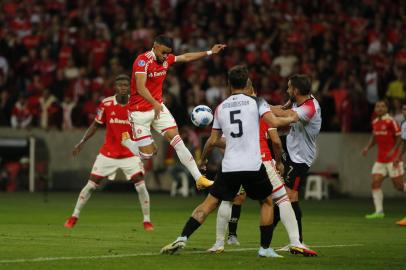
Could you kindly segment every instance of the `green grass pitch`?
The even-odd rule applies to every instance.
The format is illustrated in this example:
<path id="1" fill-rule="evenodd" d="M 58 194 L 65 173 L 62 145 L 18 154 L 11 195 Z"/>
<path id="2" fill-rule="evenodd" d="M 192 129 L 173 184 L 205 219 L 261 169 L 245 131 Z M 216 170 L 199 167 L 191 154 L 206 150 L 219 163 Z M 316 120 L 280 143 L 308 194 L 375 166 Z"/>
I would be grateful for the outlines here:
<path id="1" fill-rule="evenodd" d="M 204 225 L 191 237 L 186 248 L 177 255 L 159 255 L 160 248 L 176 238 L 193 209 L 205 197 L 199 196 L 191 198 L 171 198 L 167 195 L 151 194 L 151 216 L 156 229 L 152 232 L 145 232 L 142 227 L 142 217 L 136 193 L 115 193 L 95 192 L 82 213 L 81 218 L 73 230 L 64 229 L 63 223 L 70 214 L 75 203 L 78 193 L 51 193 L 46 204 L 41 194 L 15 193 L 0 193 L 0 270 L 19 269 L 133 269 L 188 269 L 298 269 L 302 270 L 309 269 L 406 269 L 406 227 L 397 226 L 394 222 L 406 215 L 405 200 L 385 200 L 386 217 L 382 220 L 366 220 L 362 217 L 372 209 L 372 202 L 368 200 L 350 200 L 306 201 L 302 203 L 305 242 L 319 252 L 319 257 L 311 258 L 281 253 L 286 256 L 282 259 L 257 258 L 257 253 L 259 238 L 258 219 L 258 204 L 249 200 L 243 207 L 239 227 L 239 239 L 242 246 L 234 247 L 226 246 L 226 251 L 222 254 L 208 254 L 204 251 L 213 244 L 215 239 L 215 213 L 211 214 Z M 281 223 L 274 235 L 272 247 L 280 247 L 287 243 L 287 236 Z"/>

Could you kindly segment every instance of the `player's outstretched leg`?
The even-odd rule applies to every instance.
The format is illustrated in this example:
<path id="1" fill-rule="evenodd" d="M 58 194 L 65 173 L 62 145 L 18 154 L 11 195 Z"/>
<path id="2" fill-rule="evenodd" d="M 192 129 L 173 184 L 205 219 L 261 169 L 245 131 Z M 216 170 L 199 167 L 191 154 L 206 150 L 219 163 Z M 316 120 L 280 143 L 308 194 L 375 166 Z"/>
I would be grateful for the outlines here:
<path id="1" fill-rule="evenodd" d="M 91 180 L 89 180 L 87 184 L 85 186 L 81 191 L 78 198 L 74 211 L 71 217 L 65 222 L 64 227 L 69 228 L 73 228 L 77 222 L 79 218 L 80 213 L 82 209 L 85 205 L 91 196 L 92 192 L 97 188 L 97 184 Z"/>
<path id="2" fill-rule="evenodd" d="M 170 145 L 174 148 L 181 162 L 188 170 L 196 181 L 196 185 L 197 189 L 202 189 L 207 188 L 213 185 L 213 181 L 209 180 L 201 174 L 194 159 L 192 155 L 185 145 L 182 139 L 178 133 L 174 128 L 173 130 L 169 130 L 165 133 L 165 137 L 170 141 Z"/>
<path id="3" fill-rule="evenodd" d="M 160 252 L 162 254 L 167 254 L 172 255 L 180 249 L 184 248 L 188 239 L 204 222 L 207 216 L 218 206 L 219 200 L 210 194 L 209 193 L 204 202 L 197 206 L 193 212 L 192 215 L 185 224 L 181 234 L 175 241 L 163 247 Z"/>

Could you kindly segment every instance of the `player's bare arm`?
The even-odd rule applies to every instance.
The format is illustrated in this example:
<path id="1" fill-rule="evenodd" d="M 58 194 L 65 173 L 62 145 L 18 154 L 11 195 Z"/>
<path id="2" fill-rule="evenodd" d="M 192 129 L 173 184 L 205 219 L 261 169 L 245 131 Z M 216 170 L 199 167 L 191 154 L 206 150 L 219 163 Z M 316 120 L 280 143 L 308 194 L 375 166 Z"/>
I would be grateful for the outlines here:
<path id="1" fill-rule="evenodd" d="M 136 75 L 135 73 L 137 91 L 139 94 L 141 96 L 151 104 L 153 105 L 153 108 L 155 112 L 155 119 L 159 119 L 160 113 L 163 109 L 161 104 L 156 100 L 153 98 L 150 92 L 146 87 L 147 75 L 146 73 L 137 73 Z"/>
<path id="2" fill-rule="evenodd" d="M 72 153 L 73 156 L 77 156 L 79 154 L 83 147 L 86 141 L 90 139 L 96 132 L 100 124 L 95 121 L 92 122 L 92 123 L 86 131 L 83 137 L 78 144 L 75 145 L 73 150 Z"/>
<path id="3" fill-rule="evenodd" d="M 299 116 L 297 112 L 291 109 L 283 109 L 283 107 L 281 106 L 271 106 L 270 108 L 273 114 L 278 117 L 294 117 L 296 120 L 297 121 L 299 120 Z"/>
<path id="4" fill-rule="evenodd" d="M 297 113 L 296 114 L 292 114 L 284 117 L 281 117 L 275 116 L 273 112 L 271 111 L 268 112 L 263 115 L 263 117 L 264 121 L 269 125 L 276 128 L 280 127 L 287 126 L 292 123 L 297 122 L 299 119 Z"/>
<path id="5" fill-rule="evenodd" d="M 217 54 L 225 48 L 227 46 L 224 44 L 217 44 L 213 46 L 210 51 L 197 52 L 187 53 L 180 55 L 176 56 L 176 62 L 188 62 L 198 60 L 206 56 L 213 54 Z"/>
<path id="6" fill-rule="evenodd" d="M 373 135 L 371 135 L 370 139 L 367 145 L 367 146 L 364 147 L 362 151 L 362 155 L 365 156 L 366 156 L 368 152 L 376 143 L 375 139 Z"/>
<path id="7" fill-rule="evenodd" d="M 388 152 L 387 157 L 387 158 L 393 156 L 394 153 L 398 150 L 401 145 L 403 140 L 402 140 L 400 135 L 397 135 L 396 137 L 396 141 L 394 147 Z"/>
<path id="8" fill-rule="evenodd" d="M 272 142 L 272 149 L 274 156 L 275 161 L 276 163 L 276 167 L 280 174 L 283 174 L 284 172 L 284 166 L 282 162 L 282 156 L 283 150 L 282 143 L 279 136 L 276 128 L 272 128 L 268 130 L 269 139 L 270 138 Z"/>
<path id="9" fill-rule="evenodd" d="M 213 151 L 214 147 L 218 147 L 218 145 L 222 145 L 223 144 L 218 142 L 222 140 L 221 135 L 222 135 L 221 130 L 219 130 L 213 129 L 210 136 L 206 142 L 203 149 L 201 156 L 201 160 L 198 163 L 199 168 L 202 170 L 206 170 L 207 158 L 211 153 Z M 224 141 L 224 145 L 225 147 L 225 143 Z"/>

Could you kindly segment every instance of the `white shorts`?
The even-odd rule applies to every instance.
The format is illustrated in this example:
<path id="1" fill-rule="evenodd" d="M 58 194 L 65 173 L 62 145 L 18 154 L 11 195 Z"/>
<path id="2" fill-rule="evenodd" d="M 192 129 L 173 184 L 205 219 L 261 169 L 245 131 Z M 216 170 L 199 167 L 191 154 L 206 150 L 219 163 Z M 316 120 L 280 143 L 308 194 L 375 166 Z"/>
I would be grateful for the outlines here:
<path id="1" fill-rule="evenodd" d="M 144 111 L 137 111 L 129 112 L 129 120 L 131 124 L 134 138 L 135 141 L 137 141 L 139 146 L 146 146 L 151 144 L 152 142 L 151 127 L 162 135 L 169 129 L 178 128 L 175 120 L 170 112 L 164 104 L 162 104 L 163 110 L 160 114 L 159 119 L 154 119 L 154 110 Z"/>
<path id="2" fill-rule="evenodd" d="M 101 154 L 99 154 L 96 159 L 91 172 L 91 175 L 101 178 L 105 178 L 106 177 L 110 180 L 114 180 L 118 169 L 122 170 L 128 181 L 134 176 L 139 175 L 145 175 L 143 164 L 140 158 L 136 156 L 127 158 L 117 159 L 107 157 Z"/>
<path id="3" fill-rule="evenodd" d="M 398 166 L 394 167 L 393 162 L 385 163 L 375 162 L 372 169 L 372 174 L 377 174 L 381 175 L 385 177 L 388 176 L 391 178 L 396 178 L 403 175 L 404 173 L 404 171 L 403 162 L 399 162 Z"/>
<path id="4" fill-rule="evenodd" d="M 264 166 L 265 166 L 268 177 L 270 180 L 273 187 L 272 196 L 274 199 L 279 198 L 285 195 L 286 195 L 286 189 L 285 189 L 283 181 L 281 177 L 277 171 L 273 161 L 263 161 Z"/>

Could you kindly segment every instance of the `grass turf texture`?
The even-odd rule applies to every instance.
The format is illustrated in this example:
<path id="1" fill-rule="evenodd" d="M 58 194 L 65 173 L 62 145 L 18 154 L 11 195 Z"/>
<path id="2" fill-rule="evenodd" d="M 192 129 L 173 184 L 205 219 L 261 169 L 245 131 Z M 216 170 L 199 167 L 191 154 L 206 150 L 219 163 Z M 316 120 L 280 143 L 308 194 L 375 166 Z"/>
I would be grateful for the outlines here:
<path id="1" fill-rule="evenodd" d="M 194 207 L 203 200 L 203 196 L 188 198 L 171 198 L 165 195 L 151 194 L 151 216 L 156 229 L 152 232 L 145 232 L 142 227 L 142 217 L 136 193 L 111 193 L 95 192 L 86 206 L 75 228 L 71 230 L 63 228 L 63 224 L 72 212 L 78 193 L 50 193 L 48 202 L 44 203 L 42 194 L 13 193 L 0 193 L 0 269 L 134 269 L 266 269 L 358 269 L 405 269 L 406 228 L 395 225 L 394 222 L 406 215 L 404 200 L 385 200 L 386 217 L 381 220 L 364 220 L 364 214 L 371 212 L 373 202 L 366 200 L 302 201 L 305 242 L 311 246 L 350 245 L 346 246 L 313 248 L 319 252 L 319 257 L 310 258 L 282 253 L 286 258 L 281 259 L 257 258 L 257 252 L 259 240 L 258 217 L 259 208 L 255 202 L 247 201 L 242 210 L 238 233 L 241 247 L 227 246 L 224 254 L 207 254 L 203 252 L 215 242 L 215 213 L 211 214 L 204 225 L 191 237 L 186 248 L 177 255 L 158 255 L 161 247 L 173 241 L 178 235 Z M 279 247 L 287 243 L 287 237 L 281 222 L 275 232 L 272 246 Z M 38 258 L 48 258 L 37 261 L 30 261 Z"/>

